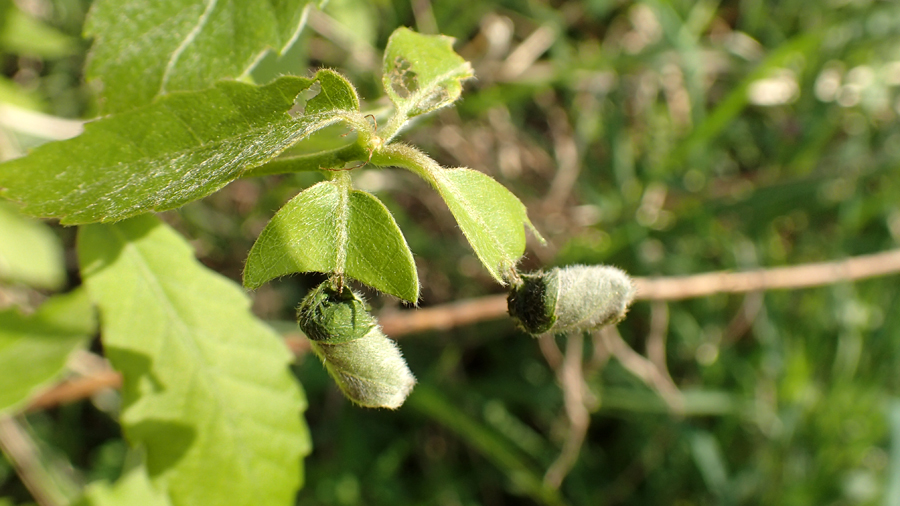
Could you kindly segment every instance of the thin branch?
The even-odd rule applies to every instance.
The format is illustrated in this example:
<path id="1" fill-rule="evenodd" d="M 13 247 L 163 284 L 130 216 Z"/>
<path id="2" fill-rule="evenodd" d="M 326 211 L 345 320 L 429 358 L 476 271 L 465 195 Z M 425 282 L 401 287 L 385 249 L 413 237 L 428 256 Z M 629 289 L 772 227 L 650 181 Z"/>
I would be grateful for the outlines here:
<path id="1" fill-rule="evenodd" d="M 564 356 L 556 342 L 554 334 L 549 333 L 545 333 L 538 338 L 539 348 L 545 360 L 552 369 L 557 370 L 563 366 Z"/>
<path id="2" fill-rule="evenodd" d="M 764 302 L 764 292 L 750 292 L 745 297 L 740 309 L 730 322 L 723 333 L 722 343 L 732 343 L 738 340 L 749 331 L 761 310 Z"/>
<path id="3" fill-rule="evenodd" d="M 66 494 L 55 480 L 53 471 L 46 466 L 42 459 L 37 445 L 28 432 L 14 417 L 4 416 L 0 418 L 0 449 L 15 469 L 22 482 L 29 491 L 37 504 L 41 506 L 63 506 L 69 504 L 71 499 Z M 74 484 L 69 487 L 74 489 Z"/>
<path id="4" fill-rule="evenodd" d="M 562 365 L 556 369 L 557 377 L 563 392 L 566 415 L 569 421 L 568 431 L 560 454 L 547 470 L 543 481 L 554 489 L 558 489 L 565 477 L 571 470 L 577 460 L 590 424 L 590 414 L 586 404 L 585 392 L 586 388 L 582 367 L 583 343 L 583 332 L 576 332 L 567 338 L 566 350 Z"/>
<path id="5" fill-rule="evenodd" d="M 121 387 L 122 379 L 121 375 L 113 370 L 94 372 L 87 376 L 79 377 L 66 380 L 34 398 L 26 409 L 28 413 L 78 401 L 92 396 L 103 389 L 112 388 L 117 389 Z"/>
<path id="6" fill-rule="evenodd" d="M 807 288 L 900 273 L 900 249 L 879 253 L 854 257 L 844 260 L 739 272 L 722 271 L 686 276 L 649 278 L 639 277 L 634 279 L 637 293 L 635 299 L 662 301 L 704 297 L 720 293 L 743 293 L 770 290 Z M 500 318 L 506 314 L 506 294 L 497 294 L 422 309 L 394 312 L 380 317 L 386 334 L 396 337 L 406 334 L 432 330 L 442 330 Z"/>
<path id="7" fill-rule="evenodd" d="M 806 288 L 900 273 L 900 248 L 885 252 L 848 258 L 844 260 L 756 270 L 744 272 L 732 272 L 722 271 L 681 277 L 637 278 L 637 299 L 654 300 L 677 300 L 707 296 L 719 293 L 742 293 L 769 290 Z"/>
<path id="8" fill-rule="evenodd" d="M 411 310 L 397 311 L 379 315 L 379 320 L 385 334 L 393 337 L 430 330 L 440 331 L 498 318 L 505 314 L 507 310 L 506 295 L 493 295 L 484 297 L 465 300 L 434 307 Z"/>
<path id="9" fill-rule="evenodd" d="M 806 288 L 900 273 L 900 248 L 881 253 L 859 256 L 840 261 L 818 263 L 734 273 L 722 271 L 683 277 L 635 278 L 638 300 L 678 300 L 712 295 L 718 293 L 739 293 L 778 289 Z M 500 318 L 506 315 L 506 294 L 500 294 L 465 300 L 443 305 L 414 310 L 393 311 L 379 316 L 384 332 L 392 337 L 433 330 L 439 331 Z M 73 402 L 79 399 L 74 392 L 81 392 L 84 399 L 93 393 L 90 389 L 68 386 L 64 383 L 44 393 L 48 400 L 60 395 L 60 401 Z M 309 349 L 304 337 L 290 334 L 285 340 L 296 355 L 301 356 Z M 601 346 L 595 346 L 594 363 L 602 364 L 607 357 Z M 106 388 L 112 379 L 108 377 L 96 382 L 97 389 Z M 35 399 L 35 409 L 46 408 L 54 404 Z M 54 392 L 58 388 L 66 388 L 68 393 L 64 395 Z M 88 378 L 78 379 L 80 385 L 90 384 Z M 603 341 L 595 336 L 595 345 Z"/>
<path id="10" fill-rule="evenodd" d="M 667 367 L 666 354 L 666 345 L 669 317 L 668 304 L 663 301 L 652 301 L 651 307 L 650 330 L 647 339 L 646 349 L 647 357 L 662 374 L 671 382 L 673 381 Z"/>
<path id="11" fill-rule="evenodd" d="M 674 413 L 684 413 L 684 400 L 681 393 L 669 377 L 661 372 L 651 361 L 634 351 L 622 338 L 615 326 L 608 326 L 598 331 L 602 338 L 604 344 L 626 369 L 640 379 L 657 393 Z"/>

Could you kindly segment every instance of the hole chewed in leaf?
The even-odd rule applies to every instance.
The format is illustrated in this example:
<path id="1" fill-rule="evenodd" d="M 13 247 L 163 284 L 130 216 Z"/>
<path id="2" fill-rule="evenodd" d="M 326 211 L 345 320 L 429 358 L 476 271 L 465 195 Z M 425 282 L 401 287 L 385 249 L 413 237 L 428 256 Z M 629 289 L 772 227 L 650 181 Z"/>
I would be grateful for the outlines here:
<path id="1" fill-rule="evenodd" d="M 419 89 L 418 77 L 416 72 L 412 70 L 412 64 L 406 59 L 398 56 L 393 59 L 390 75 L 390 79 L 391 85 L 395 93 L 402 98 L 407 98 Z"/>

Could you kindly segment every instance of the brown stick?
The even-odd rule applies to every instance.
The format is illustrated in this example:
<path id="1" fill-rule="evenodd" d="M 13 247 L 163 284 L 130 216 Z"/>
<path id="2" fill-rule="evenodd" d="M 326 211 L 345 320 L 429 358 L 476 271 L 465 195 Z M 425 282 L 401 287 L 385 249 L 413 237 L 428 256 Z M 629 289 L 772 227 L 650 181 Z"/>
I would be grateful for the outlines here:
<path id="1" fill-rule="evenodd" d="M 769 290 L 806 288 L 900 273 L 900 248 L 881 253 L 859 256 L 840 261 L 815 263 L 742 272 L 720 271 L 688 276 L 648 278 L 640 277 L 634 279 L 637 290 L 636 300 L 668 301 L 702 297 L 720 293 L 743 293 Z M 481 297 L 439 306 L 407 311 L 400 311 L 381 316 L 382 325 L 386 334 L 396 337 L 406 334 L 430 330 L 442 330 L 499 318 L 506 314 L 506 295 L 501 294 Z"/>
<path id="2" fill-rule="evenodd" d="M 637 298 L 647 300 L 677 300 L 700 297 L 720 293 L 742 293 L 766 290 L 806 288 L 893 274 L 900 272 L 900 248 L 884 252 L 854 257 L 839 261 L 815 263 L 742 272 L 733 272 L 721 271 L 689 276 L 636 279 L 637 291 Z"/>
<path id="3" fill-rule="evenodd" d="M 122 377 L 118 372 L 111 370 L 94 372 L 91 375 L 69 379 L 62 382 L 34 398 L 27 407 L 26 411 L 37 411 L 51 407 L 77 401 L 91 396 L 104 388 L 121 388 Z"/>
<path id="4" fill-rule="evenodd" d="M 844 260 L 742 272 L 721 271 L 690 276 L 649 278 L 635 278 L 638 300 L 678 300 L 706 296 L 718 293 L 742 293 L 778 289 L 790 289 L 810 287 L 900 273 L 900 248 L 880 253 L 854 257 Z M 506 314 L 506 295 L 491 295 L 423 309 L 398 311 L 380 315 L 381 324 L 385 333 L 393 337 L 430 330 L 443 330 L 500 318 Z M 101 377 L 89 376 L 58 385 L 34 400 L 27 410 L 43 409 L 57 404 L 76 401 L 90 396 L 95 391 L 122 381 L 110 371 Z M 297 356 L 305 353 L 309 348 L 299 336 L 290 336 L 287 341 Z"/>

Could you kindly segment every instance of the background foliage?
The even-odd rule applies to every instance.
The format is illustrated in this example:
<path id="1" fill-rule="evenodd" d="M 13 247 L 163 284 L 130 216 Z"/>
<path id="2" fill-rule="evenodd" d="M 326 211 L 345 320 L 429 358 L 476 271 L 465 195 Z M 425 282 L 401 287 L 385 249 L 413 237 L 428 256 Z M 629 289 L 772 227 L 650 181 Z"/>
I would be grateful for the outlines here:
<path id="1" fill-rule="evenodd" d="M 494 176 L 522 199 L 549 246 L 531 245 L 524 267 L 581 263 L 612 263 L 635 275 L 674 275 L 820 261 L 894 248 L 900 240 L 898 88 L 900 77 L 900 6 L 872 0 L 616 1 L 551 2 L 503 1 L 461 2 L 332 0 L 283 57 L 267 56 L 253 73 L 260 83 L 284 72 L 307 75 L 310 68 L 332 67 L 349 75 L 369 109 L 388 105 L 380 90 L 380 55 L 389 34 L 399 25 L 457 37 L 456 50 L 473 64 L 477 79 L 467 83 L 459 105 L 423 119 L 403 137 L 448 166 L 468 166 Z M 304 356 L 293 367 L 307 391 L 313 452 L 305 461 L 306 481 L 297 504 L 644 504 L 895 504 L 900 501 L 899 292 L 894 278 L 813 289 L 699 299 L 668 304 L 668 367 L 686 399 L 685 416 L 672 416 L 660 398 L 613 360 L 586 378 L 599 401 L 579 461 L 556 496 L 538 485 L 567 433 L 562 393 L 536 342 L 505 321 L 412 336 L 401 343 L 419 383 L 405 406 L 397 412 L 356 409 L 343 399 L 316 359 Z M 65 118 L 93 118 L 100 109 L 81 74 L 88 43 L 79 38 L 88 1 L 2 3 L 3 102 Z M 355 185 L 378 196 L 395 216 L 417 258 L 424 307 L 499 290 L 465 243 L 438 196 L 405 171 L 357 171 Z M 276 209 L 319 177 L 304 174 L 236 181 L 217 194 L 160 216 L 189 238 L 204 264 L 238 281 L 251 244 Z M 115 420 L 118 402 L 102 397 L 27 415 L 43 457 L 77 484 L 116 478 L 124 467 L 124 444 Z M 319 278 L 295 276 L 263 286 L 254 294 L 254 312 L 291 333 L 294 306 Z M 4 156 L 51 138 L 2 109 L 0 115 Z M 639 302 L 618 329 L 642 353 L 651 327 L 651 305 Z M 48 288 L 77 285 L 73 229 L 57 227 L 68 261 L 68 282 L 57 272 L 28 274 Z M 44 294 L 15 286 L 5 259 L 15 258 L 14 239 L 0 237 L 3 300 L 40 300 Z M 22 504 L 32 500 L 8 464 L 0 459 L 0 503 Z M 369 297 L 384 312 L 397 309 L 397 301 Z"/>

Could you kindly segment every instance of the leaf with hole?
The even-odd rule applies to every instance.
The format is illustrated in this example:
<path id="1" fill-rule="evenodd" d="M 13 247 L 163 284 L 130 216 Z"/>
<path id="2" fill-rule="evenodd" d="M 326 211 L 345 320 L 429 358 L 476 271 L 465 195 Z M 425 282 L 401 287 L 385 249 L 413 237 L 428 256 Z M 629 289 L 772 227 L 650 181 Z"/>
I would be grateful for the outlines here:
<path id="1" fill-rule="evenodd" d="M 172 209 L 215 192 L 250 169 L 270 160 L 290 145 L 325 127 L 340 121 L 351 111 L 330 110 L 293 118 L 288 113 L 300 92 L 310 87 L 315 78 L 282 77 L 268 85 L 258 86 L 230 81 L 221 82 L 208 90 L 172 94 L 146 107 L 88 123 L 82 135 L 70 140 L 43 145 L 27 156 L 0 165 L 0 186 L 3 196 L 23 204 L 23 212 L 36 216 L 58 218 L 66 225 L 115 221 L 148 212 Z"/>
<path id="2" fill-rule="evenodd" d="M 403 117 L 412 117 L 432 111 L 448 105 L 458 99 L 462 91 L 462 81 L 474 76 L 471 65 L 451 49 L 454 38 L 441 35 L 425 35 L 417 33 L 407 28 L 401 27 L 393 32 L 389 39 L 384 55 L 383 64 L 383 85 L 388 95 Z"/>

